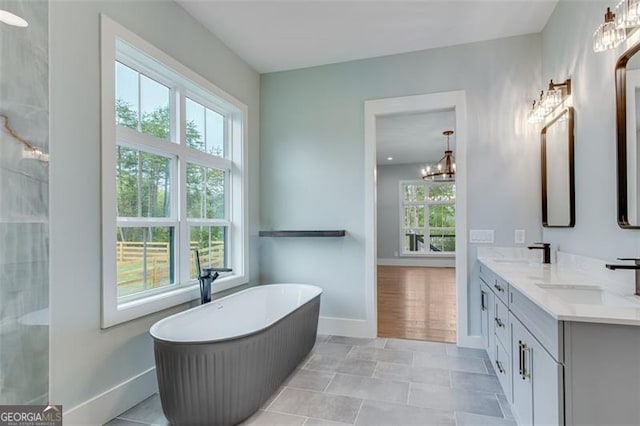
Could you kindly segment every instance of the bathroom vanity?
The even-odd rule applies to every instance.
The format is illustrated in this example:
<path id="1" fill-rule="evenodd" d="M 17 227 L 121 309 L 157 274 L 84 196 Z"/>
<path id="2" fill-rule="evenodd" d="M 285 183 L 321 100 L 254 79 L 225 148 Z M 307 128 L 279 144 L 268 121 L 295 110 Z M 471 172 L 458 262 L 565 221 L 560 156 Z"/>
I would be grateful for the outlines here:
<path id="1" fill-rule="evenodd" d="M 545 265 L 522 250 L 478 249 L 477 282 L 480 286 L 483 342 L 501 385 L 519 424 L 564 425 L 640 424 L 640 297 L 633 295 L 632 274 L 607 272 L 602 261 L 558 253 L 558 263 Z"/>

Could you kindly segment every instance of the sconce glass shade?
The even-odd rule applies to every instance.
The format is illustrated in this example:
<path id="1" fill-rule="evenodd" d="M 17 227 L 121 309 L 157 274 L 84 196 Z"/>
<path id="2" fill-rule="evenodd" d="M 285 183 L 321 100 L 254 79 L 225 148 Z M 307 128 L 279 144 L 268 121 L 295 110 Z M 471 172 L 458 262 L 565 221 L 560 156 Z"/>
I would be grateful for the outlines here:
<path id="1" fill-rule="evenodd" d="M 443 157 L 439 160 L 437 164 L 433 166 L 429 165 L 421 170 L 421 175 L 422 179 L 428 181 L 451 182 L 455 180 L 456 167 L 453 152 L 450 148 L 450 136 L 455 132 L 451 130 L 447 130 L 442 133 L 447 137 L 447 147 Z"/>
<path id="2" fill-rule="evenodd" d="M 12 13 L 5 10 L 0 9 L 0 22 L 13 26 L 20 27 L 28 27 L 28 22 L 22 18 Z"/>
<path id="3" fill-rule="evenodd" d="M 594 52 L 600 52 L 615 48 L 626 39 L 626 32 L 624 28 L 619 28 L 616 24 L 615 14 L 608 7 L 604 19 L 604 23 L 600 25 L 594 33 L 593 40 L 593 48 Z"/>
<path id="4" fill-rule="evenodd" d="M 561 89 L 551 89 L 546 92 L 543 103 L 546 110 L 549 112 L 553 111 L 562 101 L 562 93 Z"/>
<path id="5" fill-rule="evenodd" d="M 640 26 L 640 0 L 623 0 L 615 7 L 615 20 L 617 28 L 632 28 Z"/>
<path id="6" fill-rule="evenodd" d="M 528 114 L 527 119 L 528 123 L 533 124 L 540 123 L 544 121 L 546 115 L 544 111 L 536 101 L 534 99 L 532 106 L 532 107 Z"/>
<path id="7" fill-rule="evenodd" d="M 550 114 L 551 114 L 566 101 L 571 94 L 571 79 L 569 78 L 561 83 L 554 83 L 552 79 L 550 81 L 547 92 L 541 91 L 538 100 L 534 100 L 531 108 L 527 115 L 527 121 L 532 124 L 544 122 Z"/>

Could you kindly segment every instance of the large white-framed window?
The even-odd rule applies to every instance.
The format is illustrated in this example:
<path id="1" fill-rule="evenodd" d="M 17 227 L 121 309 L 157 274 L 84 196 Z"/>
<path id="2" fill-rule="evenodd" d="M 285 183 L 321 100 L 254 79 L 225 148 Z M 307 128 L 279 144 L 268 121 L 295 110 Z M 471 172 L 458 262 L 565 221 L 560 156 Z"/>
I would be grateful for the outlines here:
<path id="1" fill-rule="evenodd" d="M 101 20 L 102 196 L 102 245 L 103 249 L 102 304 L 102 324 L 104 328 L 164 309 L 199 297 L 194 251 L 198 249 L 203 267 L 211 266 L 232 268 L 233 272 L 224 274 L 215 282 L 214 292 L 248 283 L 246 200 L 247 167 L 246 162 L 247 106 L 125 28 L 103 15 Z"/>
<path id="2" fill-rule="evenodd" d="M 430 182 L 421 180 L 399 181 L 400 231 L 400 250 L 402 256 L 451 256 L 455 254 L 455 182 Z"/>

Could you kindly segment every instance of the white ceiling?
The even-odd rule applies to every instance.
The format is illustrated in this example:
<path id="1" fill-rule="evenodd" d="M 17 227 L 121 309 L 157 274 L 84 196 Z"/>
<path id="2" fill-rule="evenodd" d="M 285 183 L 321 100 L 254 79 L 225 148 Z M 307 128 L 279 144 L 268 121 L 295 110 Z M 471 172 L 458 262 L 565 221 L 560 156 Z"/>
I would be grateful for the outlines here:
<path id="1" fill-rule="evenodd" d="M 558 0 L 424 0 L 402 1 L 358 0 L 252 0 L 177 0 L 186 10 L 260 73 L 294 69 L 487 40 L 538 32 L 543 29 Z"/>
<path id="2" fill-rule="evenodd" d="M 414 114 L 407 114 L 378 117 L 376 123 L 377 165 L 384 165 L 425 163 L 435 163 L 443 156 L 446 145 L 446 138 L 442 133 L 446 130 L 455 130 L 455 114 L 454 109 Z M 455 134 L 450 139 L 452 148 L 455 156 Z M 394 160 L 387 160 L 391 156 Z"/>

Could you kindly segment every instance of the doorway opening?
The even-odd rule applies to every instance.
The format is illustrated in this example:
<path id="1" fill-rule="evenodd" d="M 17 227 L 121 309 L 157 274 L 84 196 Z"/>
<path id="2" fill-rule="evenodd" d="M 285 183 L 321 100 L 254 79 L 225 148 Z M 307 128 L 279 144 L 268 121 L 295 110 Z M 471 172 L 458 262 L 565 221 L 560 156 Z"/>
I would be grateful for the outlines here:
<path id="1" fill-rule="evenodd" d="M 466 116 L 465 95 L 464 91 L 455 91 L 404 97 L 365 101 L 365 200 L 368 207 L 365 217 L 366 238 L 367 325 L 372 336 L 387 336 L 426 340 L 455 342 L 460 346 L 476 347 L 475 336 L 468 335 L 467 231 L 466 208 Z M 434 182 L 422 179 L 422 168 L 439 160 L 446 149 L 446 140 L 442 135 L 445 130 L 454 130 L 456 138 L 452 142 L 456 165 L 455 182 Z M 389 138 L 399 154 L 385 151 L 382 147 L 384 138 Z M 412 142 L 409 129 L 410 121 L 415 121 L 417 130 Z M 418 146 L 412 155 L 408 148 L 412 143 Z M 385 135 L 385 124 L 392 130 L 388 133 L 395 136 Z M 395 323 L 387 322 L 390 317 Z"/>
<path id="2" fill-rule="evenodd" d="M 450 174 L 440 174 L 448 167 L 442 162 L 444 152 L 455 152 L 455 139 L 450 143 L 449 138 L 455 131 L 455 109 L 449 108 L 444 110 L 397 114 L 379 117 L 376 122 L 377 208 L 377 282 L 378 336 L 456 343 L 455 254 L 455 169 L 450 165 Z M 446 145 L 442 134 L 447 135 Z M 452 165 L 454 155 L 450 155 Z"/>

